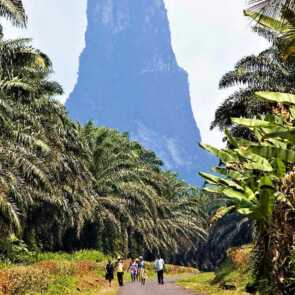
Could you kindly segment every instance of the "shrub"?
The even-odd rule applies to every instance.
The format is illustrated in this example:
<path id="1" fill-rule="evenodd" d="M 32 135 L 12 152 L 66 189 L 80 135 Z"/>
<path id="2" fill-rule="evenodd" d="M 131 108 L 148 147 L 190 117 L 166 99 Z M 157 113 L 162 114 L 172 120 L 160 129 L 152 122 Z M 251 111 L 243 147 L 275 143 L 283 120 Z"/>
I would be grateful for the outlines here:
<path id="1" fill-rule="evenodd" d="M 95 262 L 91 261 L 79 261 L 75 263 L 74 268 L 74 272 L 77 274 L 85 274 L 85 273 L 93 271 L 97 269 L 97 264 Z"/>
<path id="2" fill-rule="evenodd" d="M 35 262 L 34 267 L 45 271 L 52 275 L 70 276 L 74 274 L 75 270 L 73 265 L 71 262 L 65 261 L 60 262 L 52 261 L 42 261 L 37 263 L 36 264 Z"/>
<path id="3" fill-rule="evenodd" d="M 5 271 L 0 271 L 0 291 L 4 294 L 15 295 L 19 295 L 26 294 L 30 292 L 39 292 L 41 293 L 47 290 L 50 279 L 49 272 L 44 269 L 39 269 L 32 267 L 15 267 L 17 268 L 12 268 Z"/>
<path id="4" fill-rule="evenodd" d="M 227 255 L 228 257 L 235 266 L 244 266 L 249 264 L 251 256 L 251 252 L 253 248 L 252 246 L 244 246 L 242 247 L 235 248 L 231 248 L 227 251 Z"/>
<path id="5" fill-rule="evenodd" d="M 0 260 L 6 263 L 30 263 L 34 261 L 35 257 L 35 253 L 30 251 L 29 251 L 27 246 L 23 241 L 19 239 L 13 234 L 4 239 L 0 240 Z"/>
<path id="6" fill-rule="evenodd" d="M 50 285 L 46 293 L 48 295 L 55 295 L 72 294 L 68 292 L 71 292 L 75 286 L 75 280 L 73 277 L 65 276 L 58 276 Z"/>

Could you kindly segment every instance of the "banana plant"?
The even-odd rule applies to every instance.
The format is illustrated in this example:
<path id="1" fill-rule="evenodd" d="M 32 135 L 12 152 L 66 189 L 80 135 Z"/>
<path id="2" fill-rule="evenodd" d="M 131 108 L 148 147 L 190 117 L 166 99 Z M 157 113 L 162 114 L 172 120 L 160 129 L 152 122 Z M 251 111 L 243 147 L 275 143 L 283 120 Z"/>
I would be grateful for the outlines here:
<path id="1" fill-rule="evenodd" d="M 206 181 L 206 185 L 205 190 L 223 195 L 230 200 L 230 210 L 221 210 L 226 214 L 234 210 L 240 214 L 245 215 L 254 220 L 261 226 L 265 228 L 271 223 L 274 207 L 277 199 L 282 200 L 287 202 L 287 199 L 280 190 L 282 178 L 292 169 L 295 163 L 295 95 L 286 93 L 264 92 L 258 92 L 256 95 L 258 99 L 262 99 L 272 103 L 276 104 L 284 104 L 288 112 L 288 116 L 279 112 L 275 112 L 255 119 L 237 118 L 232 119 L 234 124 L 249 128 L 256 135 L 256 141 L 251 141 L 233 137 L 228 131 L 224 132 L 230 145 L 223 149 L 218 149 L 209 145 L 201 144 L 201 147 L 220 158 L 221 165 L 215 168 L 215 174 L 199 173 Z M 223 215 L 218 212 L 219 216 Z"/>

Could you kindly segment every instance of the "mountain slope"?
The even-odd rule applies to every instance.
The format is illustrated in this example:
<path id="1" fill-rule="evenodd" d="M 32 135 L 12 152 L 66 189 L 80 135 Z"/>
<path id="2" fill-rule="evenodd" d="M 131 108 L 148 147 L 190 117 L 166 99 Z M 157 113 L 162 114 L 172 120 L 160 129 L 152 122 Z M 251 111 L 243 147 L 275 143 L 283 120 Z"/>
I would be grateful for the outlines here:
<path id="1" fill-rule="evenodd" d="M 72 117 L 83 123 L 92 118 L 97 124 L 129 132 L 132 138 L 142 143 L 148 148 L 153 149 L 164 162 L 167 168 L 177 171 L 183 179 L 192 183 L 201 184 L 201 180 L 196 175 L 199 170 L 208 169 L 214 161 L 211 156 L 199 149 L 200 134 L 193 117 L 190 101 L 188 80 L 186 72 L 178 66 L 176 59 L 171 46 L 170 32 L 166 9 L 162 0 L 88 0 L 88 26 L 86 34 L 86 46 L 80 58 L 79 78 L 74 90 L 67 101 L 66 105 Z"/>

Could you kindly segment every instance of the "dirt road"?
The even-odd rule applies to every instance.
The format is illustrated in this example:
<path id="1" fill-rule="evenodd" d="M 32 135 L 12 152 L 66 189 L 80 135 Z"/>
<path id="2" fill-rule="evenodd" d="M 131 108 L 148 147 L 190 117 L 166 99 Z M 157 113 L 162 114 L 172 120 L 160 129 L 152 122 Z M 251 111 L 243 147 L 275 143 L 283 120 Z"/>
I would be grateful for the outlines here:
<path id="1" fill-rule="evenodd" d="M 159 285 L 154 281 L 148 281 L 145 286 L 141 286 L 139 282 L 127 284 L 119 290 L 119 295 L 197 295 L 180 287 L 175 284 L 175 279 L 170 278 L 168 279 L 167 279 L 164 285 Z"/>

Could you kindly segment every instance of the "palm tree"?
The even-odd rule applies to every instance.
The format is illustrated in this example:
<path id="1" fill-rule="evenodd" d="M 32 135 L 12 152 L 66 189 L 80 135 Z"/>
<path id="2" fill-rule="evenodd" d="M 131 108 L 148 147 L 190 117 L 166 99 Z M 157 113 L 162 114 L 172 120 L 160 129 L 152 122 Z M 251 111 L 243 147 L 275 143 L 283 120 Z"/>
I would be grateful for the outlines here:
<path id="1" fill-rule="evenodd" d="M 62 88 L 58 83 L 50 81 L 48 77 L 52 71 L 51 63 L 48 57 L 39 51 L 31 47 L 28 40 L 24 39 L 16 40 L 0 40 L 0 127 L 1 173 L 0 177 L 1 185 L 1 228 L 5 228 L 7 232 L 16 231 L 27 240 L 34 234 L 35 238 L 48 249 L 52 249 L 62 245 L 62 239 L 67 229 L 74 228 L 78 234 L 87 218 L 91 220 L 95 200 L 92 185 L 92 177 L 86 165 L 87 152 L 79 138 L 77 127 L 68 118 L 63 106 L 50 97 L 62 93 Z"/>
<path id="2" fill-rule="evenodd" d="M 249 129 L 233 124 L 231 120 L 232 117 L 240 117 L 253 118 L 260 114 L 265 114 L 272 111 L 272 105 L 265 101 L 259 100 L 255 97 L 255 92 L 265 90 L 282 92 L 295 93 L 295 66 L 293 61 L 285 61 L 280 56 L 280 51 L 278 47 L 278 43 L 277 34 L 259 26 L 253 28 L 256 33 L 272 42 L 272 46 L 257 55 L 253 55 L 242 58 L 236 65 L 233 71 L 226 73 L 222 78 L 219 84 L 219 88 L 226 88 L 238 86 L 242 86 L 226 99 L 217 109 L 215 113 L 215 118 L 211 125 L 211 128 L 219 127 L 222 130 L 229 128 L 235 136 L 247 138 L 251 137 Z"/>
<path id="3" fill-rule="evenodd" d="M 104 128 L 96 128 L 90 121 L 81 132 L 83 137 L 87 140 L 93 155 L 90 164 L 90 168 L 96 180 L 96 188 L 98 195 L 99 211 L 105 223 L 112 224 L 116 227 L 121 243 L 121 251 L 126 257 L 132 249 L 134 241 L 138 241 L 143 249 L 154 253 L 160 250 L 175 249 L 181 248 L 181 242 L 188 244 L 194 241 L 206 238 L 206 232 L 203 227 L 204 221 L 198 208 L 198 201 L 190 186 L 176 179 L 175 175 L 164 173 L 160 169 L 161 163 L 152 152 L 146 150 L 136 142 L 130 141 L 127 134 L 121 134 L 115 130 Z M 187 215 L 191 215 L 188 221 Z"/>
<path id="4" fill-rule="evenodd" d="M 22 1 L 20 0 L 1 0 L 0 3 L 0 16 L 2 16 L 10 20 L 14 25 L 21 26 L 25 26 L 27 21 L 27 19 Z"/>
<path id="5" fill-rule="evenodd" d="M 257 11 L 261 13 L 265 14 L 269 16 L 279 16 L 280 18 L 280 15 L 284 9 L 289 9 L 294 10 L 295 8 L 295 1 L 293 0 L 249 0 L 249 5 L 251 10 Z"/>

